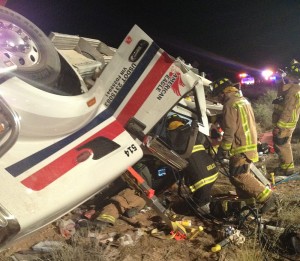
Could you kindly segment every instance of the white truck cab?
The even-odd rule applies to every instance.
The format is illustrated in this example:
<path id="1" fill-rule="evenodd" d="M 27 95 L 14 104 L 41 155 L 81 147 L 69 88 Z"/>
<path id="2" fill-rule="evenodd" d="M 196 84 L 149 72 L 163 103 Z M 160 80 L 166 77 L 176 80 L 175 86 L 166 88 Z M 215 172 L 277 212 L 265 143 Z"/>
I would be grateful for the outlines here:
<path id="1" fill-rule="evenodd" d="M 10 244 L 59 218 L 97 194 L 143 157 L 143 140 L 136 138 L 147 134 L 163 116 L 167 114 L 186 94 L 196 89 L 196 95 L 200 105 L 198 109 L 202 115 L 200 119 L 199 129 L 207 133 L 206 103 L 203 89 L 211 82 L 196 74 L 180 59 L 175 59 L 163 50 L 136 25 L 132 29 L 125 38 L 118 49 L 108 47 L 99 40 L 57 33 L 51 33 L 48 38 L 42 31 L 23 16 L 5 7 L 0 7 L 0 45 L 0 179 L 0 250 L 6 248 Z"/>

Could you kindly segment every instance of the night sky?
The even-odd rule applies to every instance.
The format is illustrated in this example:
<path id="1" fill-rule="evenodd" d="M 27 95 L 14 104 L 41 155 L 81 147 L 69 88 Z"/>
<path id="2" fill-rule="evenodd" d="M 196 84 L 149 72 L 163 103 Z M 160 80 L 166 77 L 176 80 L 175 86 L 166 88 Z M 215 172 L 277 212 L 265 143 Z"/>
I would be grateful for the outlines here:
<path id="1" fill-rule="evenodd" d="M 70 34 L 75 34 L 86 37 L 96 38 L 113 47 L 117 47 L 135 23 L 140 27 L 165 50 L 175 57 L 180 56 L 186 61 L 199 69 L 208 73 L 213 78 L 221 76 L 232 77 L 243 70 L 252 71 L 257 71 L 269 66 L 282 68 L 294 58 L 300 59 L 300 0 L 212 0 L 174 1 L 168 0 L 154 1 L 112 0 L 102 1 L 84 0 L 8 0 L 7 7 L 18 12 L 33 22 L 48 35 L 51 31 Z"/>

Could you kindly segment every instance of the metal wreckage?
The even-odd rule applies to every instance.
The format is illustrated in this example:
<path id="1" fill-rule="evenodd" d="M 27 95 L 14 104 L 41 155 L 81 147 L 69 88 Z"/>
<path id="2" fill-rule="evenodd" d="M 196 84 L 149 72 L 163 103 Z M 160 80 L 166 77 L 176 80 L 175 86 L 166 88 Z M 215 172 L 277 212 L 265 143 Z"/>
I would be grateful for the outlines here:
<path id="1" fill-rule="evenodd" d="M 150 206 L 154 208 L 169 228 L 179 236 L 186 233 L 186 229 L 170 218 L 166 209 L 160 202 L 143 177 L 131 167 L 147 155 L 152 155 L 171 167 L 174 171 L 180 171 L 188 165 L 187 160 L 173 151 L 156 135 L 150 135 L 150 131 L 157 125 L 162 118 L 172 111 L 197 121 L 197 130 L 209 136 L 209 124 L 207 116 L 221 112 L 222 108 L 221 104 L 214 104 L 205 100 L 205 89 L 209 87 L 210 81 L 199 75 L 197 71 L 180 58 L 174 58 L 164 51 L 146 34 L 136 25 L 131 29 L 117 50 L 108 46 L 99 40 L 52 32 L 48 37 L 35 25 L 23 16 L 5 7 L 0 7 L 0 78 L 1 136 L 0 157 L 1 172 L 0 197 L 0 249 L 5 249 L 18 240 L 61 217 L 100 192 L 110 188 L 114 181 L 123 175 L 128 183 L 140 192 Z M 244 206 L 231 213 L 239 221 L 238 228 L 248 227 L 248 223 L 259 222 L 255 209 Z M 267 187 L 270 183 L 253 164 L 252 171 Z M 223 241 L 212 250 L 217 251 L 229 241 Z M 231 204 L 241 204 L 237 198 L 225 202 Z M 183 99 L 187 95 L 193 95 L 194 101 Z"/>

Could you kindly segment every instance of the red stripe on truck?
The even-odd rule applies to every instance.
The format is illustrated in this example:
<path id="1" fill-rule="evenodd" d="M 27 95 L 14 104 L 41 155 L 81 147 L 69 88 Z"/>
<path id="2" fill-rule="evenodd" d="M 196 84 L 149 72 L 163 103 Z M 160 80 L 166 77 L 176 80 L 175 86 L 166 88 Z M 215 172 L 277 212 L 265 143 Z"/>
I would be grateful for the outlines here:
<path id="1" fill-rule="evenodd" d="M 78 164 L 80 164 L 77 159 L 79 155 L 83 152 L 76 149 L 92 140 L 98 137 L 105 137 L 112 140 L 122 133 L 124 130 L 123 126 L 116 121 L 115 121 L 110 124 L 93 135 L 75 147 L 59 157 L 44 167 L 34 173 L 30 176 L 21 181 L 22 184 L 29 188 L 33 190 L 38 191 L 44 188 L 65 174 L 73 168 Z"/>
<path id="2" fill-rule="evenodd" d="M 165 75 L 167 71 L 173 63 L 175 61 L 164 51 L 162 54 L 138 88 L 124 107 L 117 117 L 117 119 L 121 124 L 125 125 L 130 118 L 136 114 L 138 110 L 142 107 L 143 103 L 146 101 L 150 94 L 164 75 Z"/>

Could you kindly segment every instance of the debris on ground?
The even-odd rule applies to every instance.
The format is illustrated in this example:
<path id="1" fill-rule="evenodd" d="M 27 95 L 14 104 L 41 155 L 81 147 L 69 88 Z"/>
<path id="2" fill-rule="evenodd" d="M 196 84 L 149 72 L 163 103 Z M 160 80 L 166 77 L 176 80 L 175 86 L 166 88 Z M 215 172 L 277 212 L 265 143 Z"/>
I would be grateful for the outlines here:
<path id="1" fill-rule="evenodd" d="M 294 224 L 293 230 L 278 223 L 278 212 L 271 212 L 264 220 L 252 213 L 250 208 L 243 212 L 244 223 L 240 227 L 223 218 L 218 222 L 214 222 L 197 217 L 182 198 L 178 196 L 178 186 L 173 186 L 158 198 L 177 215 L 172 221 L 178 228 L 173 231 L 169 228 L 151 207 L 147 206 L 134 215 L 120 216 L 115 225 L 100 229 L 93 223 L 93 219 L 97 214 L 98 210 L 92 200 L 80 206 L 48 227 L 38 236 L 27 239 L 26 243 L 17 244 L 5 254 L 13 261 L 53 260 L 52 256 L 59 248 L 68 249 L 80 245 L 85 246 L 91 244 L 100 246 L 100 251 L 111 258 L 100 260 L 140 260 L 142 255 L 143 260 L 169 260 L 172 256 L 172 260 L 238 260 L 245 246 L 251 242 L 256 231 L 264 238 L 266 234 L 273 233 L 278 234 L 278 249 L 274 250 L 277 256 L 284 255 L 292 255 L 291 260 L 299 256 L 299 224 Z M 288 198 L 291 206 L 299 207 L 299 197 L 298 188 L 300 183 L 299 179 L 300 175 L 298 173 L 291 176 L 281 178 L 275 176 L 272 182 L 272 175 L 266 174 L 272 185 L 272 190 L 276 191 L 283 199 Z M 226 176 L 221 175 L 216 183 L 213 193 L 214 197 L 225 192 L 231 198 L 235 196 L 232 186 Z M 269 173 L 277 159 L 278 155 L 265 151 L 260 156 L 260 160 L 257 165 L 260 170 L 264 170 Z M 265 252 L 271 247 L 267 245 Z M 255 229 L 259 224 L 259 230 Z M 240 211 L 244 204 L 239 207 Z M 288 213 L 283 214 L 286 218 Z"/>

